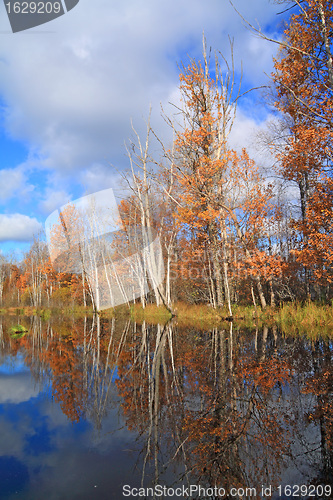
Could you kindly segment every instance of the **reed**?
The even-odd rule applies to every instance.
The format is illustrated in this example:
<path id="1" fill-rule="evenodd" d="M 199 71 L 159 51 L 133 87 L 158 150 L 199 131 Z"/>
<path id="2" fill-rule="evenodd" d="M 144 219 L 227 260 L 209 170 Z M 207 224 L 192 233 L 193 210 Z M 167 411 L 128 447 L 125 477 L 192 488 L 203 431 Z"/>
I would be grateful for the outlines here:
<path id="1" fill-rule="evenodd" d="M 133 320 L 139 323 L 146 321 L 152 324 L 165 324 L 171 319 L 171 315 L 169 311 L 163 306 L 157 306 L 154 304 L 149 304 L 144 308 L 139 304 L 133 304 L 130 308 L 130 315 Z"/>
<path id="2" fill-rule="evenodd" d="M 194 305 L 183 302 L 176 302 L 173 307 L 175 315 L 174 321 L 181 327 L 191 326 L 203 329 L 211 327 L 218 327 L 231 321 L 227 308 L 221 308 L 215 309 L 204 304 L 198 304 Z M 159 323 L 164 324 L 169 321 L 172 317 L 168 310 L 162 306 L 158 307 L 154 304 L 150 304 L 143 308 L 140 304 L 136 304 L 131 307 L 131 316 L 133 320 L 139 323 L 146 321 L 153 324 Z M 232 319 L 238 322 L 240 326 L 253 327 L 255 324 L 255 312 L 253 307 L 237 307 Z"/>
<path id="3" fill-rule="evenodd" d="M 300 304 L 284 304 L 281 308 L 277 309 L 274 315 L 274 321 L 280 328 L 282 330 L 287 333 L 304 333 L 310 336 L 324 336 L 333 337 L 333 307 L 330 305 L 320 305 L 313 303 L 308 303 L 304 305 Z"/>
<path id="4" fill-rule="evenodd" d="M 281 331 L 287 334 L 304 334 L 312 338 L 319 336 L 333 338 L 333 305 L 327 305 L 312 303 L 288 303 L 276 308 L 267 307 L 263 312 L 260 308 L 256 309 L 252 306 L 233 305 L 233 319 L 237 327 L 251 329 L 255 326 L 259 327 L 264 324 L 268 326 L 277 325 Z M 192 327 L 203 329 L 214 327 L 226 328 L 226 323 L 231 321 L 227 308 L 214 309 L 204 304 L 198 304 L 194 305 L 183 302 L 178 302 L 173 305 L 175 316 L 174 321 L 181 327 Z M 116 317 L 116 319 L 129 318 L 138 323 L 146 322 L 154 324 L 165 324 L 173 318 L 170 313 L 164 306 L 158 307 L 154 304 L 149 304 L 144 308 L 139 304 L 133 304 L 129 307 L 125 305 L 99 312 L 101 317 L 106 319 Z M 0 314 L 23 316 L 40 315 L 42 319 L 47 320 L 51 317 L 80 317 L 93 315 L 93 309 L 77 306 L 75 307 L 44 309 L 35 309 L 31 307 L 19 308 L 1 308 Z"/>
<path id="5" fill-rule="evenodd" d="M 312 303 L 307 304 L 289 303 L 277 308 L 267 307 L 264 311 L 259 308 L 256 309 L 252 306 L 247 306 L 233 305 L 233 320 L 239 328 L 251 328 L 255 326 L 261 326 L 264 324 L 268 326 L 277 325 L 284 333 L 296 334 L 300 333 L 310 336 L 333 336 L 333 307 L 330 305 L 324 305 Z M 180 327 L 193 326 L 197 328 L 221 327 L 225 327 L 225 323 L 231 319 L 226 308 L 222 308 L 214 309 L 206 305 L 191 305 L 184 302 L 177 302 L 174 306 L 174 310 L 176 315 L 175 320 Z M 131 315 L 132 319 L 139 323 L 144 320 L 153 324 L 159 323 L 164 324 L 171 319 L 170 313 L 163 307 L 158 307 L 153 304 L 148 305 L 144 310 L 140 304 L 136 304 L 131 307 Z"/>

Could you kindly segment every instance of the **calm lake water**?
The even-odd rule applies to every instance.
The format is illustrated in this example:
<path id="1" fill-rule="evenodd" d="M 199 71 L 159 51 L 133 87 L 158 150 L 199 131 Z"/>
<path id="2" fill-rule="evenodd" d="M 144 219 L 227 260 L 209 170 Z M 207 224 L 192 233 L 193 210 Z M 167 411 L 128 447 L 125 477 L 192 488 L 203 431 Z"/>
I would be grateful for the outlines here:
<path id="1" fill-rule="evenodd" d="M 43 321 L 37 317 L 5 316 L 0 321 L 0 499 L 47 500 L 149 498 L 166 498 L 234 498 L 333 498 L 330 488 L 333 481 L 333 350 L 331 340 L 282 334 L 276 327 L 245 331 L 232 324 L 226 324 L 224 329 L 201 330 L 191 327 L 139 325 L 124 320 L 62 319 Z M 13 333 L 11 328 L 19 324 L 27 328 L 27 333 Z"/>

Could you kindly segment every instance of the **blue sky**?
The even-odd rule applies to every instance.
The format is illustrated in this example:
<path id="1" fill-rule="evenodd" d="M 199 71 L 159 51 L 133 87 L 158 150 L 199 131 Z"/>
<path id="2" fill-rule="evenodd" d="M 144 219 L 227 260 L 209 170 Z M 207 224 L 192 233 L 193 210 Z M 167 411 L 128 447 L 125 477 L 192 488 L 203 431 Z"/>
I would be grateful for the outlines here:
<path id="1" fill-rule="evenodd" d="M 0 248 L 3 253 L 27 248 L 49 214 L 63 204 L 85 194 L 112 187 L 120 197 L 123 189 L 119 172 L 129 167 L 123 142 L 131 136 L 131 118 L 140 135 L 145 133 L 145 119 L 152 104 L 152 126 L 165 142 L 171 139 L 170 132 L 160 115 L 160 103 L 169 114 L 173 111 L 169 103 L 178 101 L 178 65 L 188 62 L 188 56 L 200 59 L 203 30 L 209 46 L 229 57 L 229 36 L 234 39 L 234 56 L 238 75 L 243 64 L 243 89 L 265 84 L 272 69 L 272 56 L 276 54 L 277 46 L 252 35 L 226 0 L 170 0 L 166 2 L 151 0 L 129 0 L 125 2 L 105 0 L 80 0 L 79 4 L 67 14 L 47 24 L 25 32 L 11 34 L 3 2 L 0 6 Z M 253 145 L 256 133 L 264 128 L 269 116 L 258 93 L 253 93 L 240 103 L 237 119 L 230 140 L 233 147 L 248 147 L 258 161 L 262 161 Z M 282 7 L 267 0 L 235 0 L 235 6 L 250 22 L 257 23 L 272 36 L 277 36 L 281 16 L 276 15 Z"/>

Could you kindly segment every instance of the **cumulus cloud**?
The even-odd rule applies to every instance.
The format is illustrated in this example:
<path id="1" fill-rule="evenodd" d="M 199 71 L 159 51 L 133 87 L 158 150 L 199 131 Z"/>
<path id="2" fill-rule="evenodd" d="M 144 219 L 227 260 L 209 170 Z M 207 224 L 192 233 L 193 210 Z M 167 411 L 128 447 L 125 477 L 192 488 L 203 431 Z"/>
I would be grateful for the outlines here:
<path id="1" fill-rule="evenodd" d="M 37 396 L 40 391 L 35 386 L 29 377 L 27 377 L 27 374 L 16 374 L 14 375 L 5 375 L 0 377 L 1 384 L 0 385 L 0 404 L 9 403 L 14 403 L 16 404 L 28 401 L 32 398 Z"/>
<path id="2" fill-rule="evenodd" d="M 36 218 L 32 218 L 26 215 L 15 213 L 17 214 L 4 215 L 6 214 L 0 214 L 0 242 L 9 241 L 24 242 L 32 240 L 34 234 L 37 234 L 42 228 L 41 222 L 38 222 Z"/>
<path id="3" fill-rule="evenodd" d="M 250 33 L 244 29 L 240 19 L 228 3 L 217 0 L 173 0 L 165 2 L 130 0 L 126 2 L 112 2 L 101 0 L 94 2 L 81 2 L 68 14 L 47 25 L 56 32 L 28 36 L 24 33 L 4 38 L 0 54 L 0 90 L 7 105 L 5 119 L 6 126 L 14 137 L 26 140 L 40 152 L 40 162 L 44 167 L 68 171 L 86 168 L 106 157 L 118 164 L 124 164 L 123 141 L 129 136 L 131 116 L 140 125 L 142 115 L 146 114 L 150 103 L 159 110 L 159 102 L 166 102 L 178 80 L 178 63 L 190 56 L 200 57 L 202 33 L 205 29 L 208 44 L 228 55 L 229 47 L 228 34 L 234 36 L 237 57 L 236 69 L 240 70 L 240 58 L 256 80 L 261 79 L 268 62 L 266 57 L 262 61 L 262 41 L 249 43 Z M 251 4 L 251 10 L 247 6 L 248 2 L 242 0 L 237 7 L 252 19 L 257 15 L 263 23 L 270 19 L 275 8 L 263 0 Z M 3 14 L 0 23 L 2 29 L 8 21 Z M 163 126 L 163 121 L 157 118 L 157 126 Z"/>
<path id="4" fill-rule="evenodd" d="M 95 163 L 89 168 L 84 170 L 80 173 L 79 178 L 80 183 L 84 189 L 85 193 L 83 194 L 90 194 L 104 189 L 107 187 L 112 186 L 115 194 L 117 196 L 123 197 L 126 190 L 126 186 L 123 178 L 121 174 L 111 165 L 106 165 Z"/>
<path id="5" fill-rule="evenodd" d="M 45 198 L 40 202 L 39 206 L 41 210 L 45 215 L 52 212 L 59 207 L 71 201 L 71 195 L 66 192 L 67 191 L 61 190 L 54 190 L 48 187 L 45 192 Z"/>
<path id="6" fill-rule="evenodd" d="M 268 124 L 272 118 L 270 114 L 263 120 L 259 121 L 250 116 L 241 109 L 238 109 L 236 118 L 229 137 L 229 143 L 231 148 L 241 153 L 241 148 L 246 148 L 251 158 L 255 160 L 260 167 L 263 167 L 270 170 L 277 160 L 275 158 L 267 147 L 263 147 L 262 140 L 262 135 L 267 129 Z"/>
<path id="7" fill-rule="evenodd" d="M 106 165 L 109 161 L 120 171 L 129 167 L 123 142 L 132 136 L 131 118 L 140 136 L 145 137 L 145 120 L 152 105 L 151 123 L 156 133 L 168 145 L 172 139 L 171 130 L 160 115 L 160 103 L 168 114 L 175 111 L 168 103 L 179 104 L 179 65 L 189 63 L 189 57 L 200 59 L 202 50 L 202 36 L 204 31 L 208 45 L 230 59 L 230 47 L 228 35 L 234 39 L 234 53 L 236 76 L 240 76 L 242 63 L 244 72 L 243 90 L 266 83 L 264 72 L 270 73 L 272 66 L 271 54 L 276 52 L 277 46 L 254 37 L 244 26 L 241 19 L 227 2 L 219 0 L 171 0 L 167 2 L 152 0 L 129 0 L 125 2 L 104 0 L 85 1 L 81 0 L 73 10 L 50 23 L 25 32 L 2 36 L 0 50 L 0 74 L 1 122 L 8 137 L 24 143 L 29 152 L 25 162 L 16 168 L 10 169 L 0 163 L 0 202 L 7 204 L 5 211 L 27 213 L 25 220 L 23 215 L 1 216 L 0 240 L 10 239 L 18 241 L 28 240 L 38 227 L 38 221 L 31 216 L 45 216 L 60 205 L 85 194 L 111 187 L 116 192 L 120 185 L 120 176 Z M 253 24 L 257 18 L 263 29 L 275 26 L 278 6 L 263 0 L 235 0 L 236 8 Z M 0 3 L 0 32 L 9 31 L 9 22 L 5 12 L 5 5 Z M 250 114 L 240 125 L 243 137 L 248 135 L 245 125 L 250 127 L 254 117 Z M 34 189 L 34 201 L 30 195 Z"/>
<path id="8" fill-rule="evenodd" d="M 19 168 L 8 169 L 4 169 L 0 170 L 0 204 L 11 198 L 15 196 L 19 196 L 21 197 L 26 195 L 26 193 L 32 190 L 33 186 L 27 184 L 26 174 L 24 172 L 24 168 L 18 167 Z"/>

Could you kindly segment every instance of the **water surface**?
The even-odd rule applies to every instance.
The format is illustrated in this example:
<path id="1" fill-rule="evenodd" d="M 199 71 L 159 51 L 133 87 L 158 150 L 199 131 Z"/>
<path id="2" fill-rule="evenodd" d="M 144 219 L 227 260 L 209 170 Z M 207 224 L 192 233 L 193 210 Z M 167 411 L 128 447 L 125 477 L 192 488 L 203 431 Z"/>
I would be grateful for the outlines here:
<path id="1" fill-rule="evenodd" d="M 57 318 L 45 323 L 38 317 L 5 316 L 0 322 L 0 498 L 32 500 L 112 499 L 131 498 L 144 492 L 138 488 L 164 488 L 164 495 L 155 498 L 180 498 L 172 491 L 182 487 L 186 498 L 219 498 L 212 491 L 213 486 L 226 493 L 221 498 L 270 498 L 291 498 L 286 485 L 304 485 L 297 498 L 332 498 L 328 487 L 322 496 L 318 485 L 331 485 L 333 465 L 333 398 L 332 340 L 288 335 L 273 328 L 242 330 L 229 323 L 223 328 L 204 331 L 193 328 L 180 328 L 176 325 L 138 325 L 128 321 Z M 25 326 L 28 333 L 13 333 L 12 327 L 18 324 Z"/>

